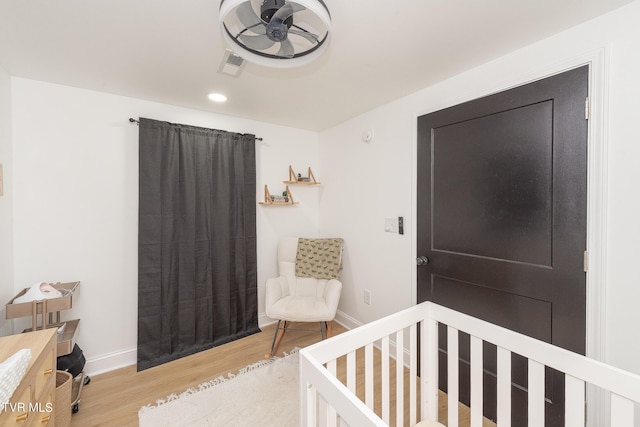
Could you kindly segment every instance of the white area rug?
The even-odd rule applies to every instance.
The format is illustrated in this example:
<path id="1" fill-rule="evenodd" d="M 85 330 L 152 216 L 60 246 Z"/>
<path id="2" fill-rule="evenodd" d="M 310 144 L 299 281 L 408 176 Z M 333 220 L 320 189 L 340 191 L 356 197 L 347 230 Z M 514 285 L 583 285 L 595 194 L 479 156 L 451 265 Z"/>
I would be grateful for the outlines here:
<path id="1" fill-rule="evenodd" d="M 236 375 L 230 374 L 228 378 L 221 377 L 187 390 L 179 395 L 174 394 L 156 402 L 155 406 L 147 405 L 139 410 L 139 427 L 208 426 L 221 426 L 228 427 L 237 426 L 294 427 L 299 425 L 298 366 L 298 354 L 295 350 L 288 356 L 259 362 L 244 368 Z"/>

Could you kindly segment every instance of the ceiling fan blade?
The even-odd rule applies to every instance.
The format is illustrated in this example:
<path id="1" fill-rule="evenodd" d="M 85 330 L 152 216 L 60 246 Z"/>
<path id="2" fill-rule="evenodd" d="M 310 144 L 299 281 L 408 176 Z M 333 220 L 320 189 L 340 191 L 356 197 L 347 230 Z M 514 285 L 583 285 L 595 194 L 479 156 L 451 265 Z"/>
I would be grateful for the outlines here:
<path id="1" fill-rule="evenodd" d="M 243 44 L 251 49 L 258 50 L 264 50 L 268 49 L 276 43 L 270 39 L 265 35 L 257 35 L 257 36 L 241 34 L 237 37 Z"/>
<path id="2" fill-rule="evenodd" d="M 283 22 L 293 15 L 294 11 L 294 7 L 291 3 L 287 3 L 280 7 L 271 19 L 271 22 Z"/>
<path id="3" fill-rule="evenodd" d="M 252 7 L 250 1 L 246 1 L 236 8 L 236 14 L 238 18 L 242 24 L 246 28 L 257 34 L 265 34 L 265 24 L 255 12 Z"/>
<path id="4" fill-rule="evenodd" d="M 288 32 L 290 34 L 295 34 L 299 36 L 303 37 L 312 43 L 318 43 L 318 36 L 312 33 L 305 31 L 291 28 Z"/>
<path id="5" fill-rule="evenodd" d="M 277 56 L 289 58 L 291 58 L 294 56 L 295 52 L 293 45 L 289 39 L 285 39 L 287 40 L 282 41 Z"/>
<path id="6" fill-rule="evenodd" d="M 293 9 L 293 13 L 296 13 L 303 10 L 307 10 L 305 9 L 307 8 L 295 2 L 290 2 L 289 4 L 291 5 Z"/>

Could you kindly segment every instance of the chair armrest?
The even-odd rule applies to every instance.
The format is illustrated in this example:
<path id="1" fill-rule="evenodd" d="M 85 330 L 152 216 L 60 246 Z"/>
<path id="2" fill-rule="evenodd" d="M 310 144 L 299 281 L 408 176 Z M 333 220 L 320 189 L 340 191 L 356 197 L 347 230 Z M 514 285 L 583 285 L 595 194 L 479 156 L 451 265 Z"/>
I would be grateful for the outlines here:
<path id="1" fill-rule="evenodd" d="M 289 295 L 289 288 L 287 280 L 284 276 L 279 276 L 279 277 L 267 279 L 266 283 L 265 300 L 265 308 L 268 310 L 274 303 L 283 298 Z"/>
<path id="2" fill-rule="evenodd" d="M 331 312 L 334 318 L 335 316 L 340 298 L 342 287 L 342 283 L 338 280 L 334 279 L 330 279 L 327 283 L 325 289 L 324 296 L 327 306 Z"/>

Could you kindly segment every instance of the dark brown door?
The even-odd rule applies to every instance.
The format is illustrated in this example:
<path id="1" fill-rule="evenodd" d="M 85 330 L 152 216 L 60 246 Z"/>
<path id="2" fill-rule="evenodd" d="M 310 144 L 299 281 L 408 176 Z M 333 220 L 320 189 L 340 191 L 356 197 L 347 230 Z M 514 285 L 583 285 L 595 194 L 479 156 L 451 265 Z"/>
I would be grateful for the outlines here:
<path id="1" fill-rule="evenodd" d="M 546 79 L 419 117 L 418 122 L 418 255 L 427 257 L 430 262 L 418 267 L 418 302 L 430 300 L 584 355 L 586 323 L 586 278 L 584 270 L 584 252 L 586 248 L 587 156 L 587 124 L 585 106 L 588 93 L 588 67 L 584 66 Z M 513 356 L 513 426 L 526 426 L 526 363 Z M 563 382 L 561 375 L 548 371 L 547 386 L 547 426 L 562 426 Z M 485 345 L 485 416 L 495 419 L 495 348 Z M 464 377 L 468 369 L 463 348 L 461 358 L 461 396 L 467 396 L 468 380 Z M 444 340 L 440 348 L 446 352 Z"/>

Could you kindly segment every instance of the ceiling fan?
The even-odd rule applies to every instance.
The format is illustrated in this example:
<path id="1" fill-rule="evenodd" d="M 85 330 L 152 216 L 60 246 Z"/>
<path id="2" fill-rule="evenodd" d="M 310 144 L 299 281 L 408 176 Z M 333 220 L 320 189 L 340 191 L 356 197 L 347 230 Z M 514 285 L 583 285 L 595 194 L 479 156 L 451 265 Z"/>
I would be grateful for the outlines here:
<path id="1" fill-rule="evenodd" d="M 322 0 L 222 0 L 220 4 L 220 21 L 223 38 L 229 47 L 240 56 L 249 61 L 262 65 L 274 67 L 291 67 L 306 64 L 319 57 L 327 47 L 330 33 L 331 19 L 327 6 Z"/>

